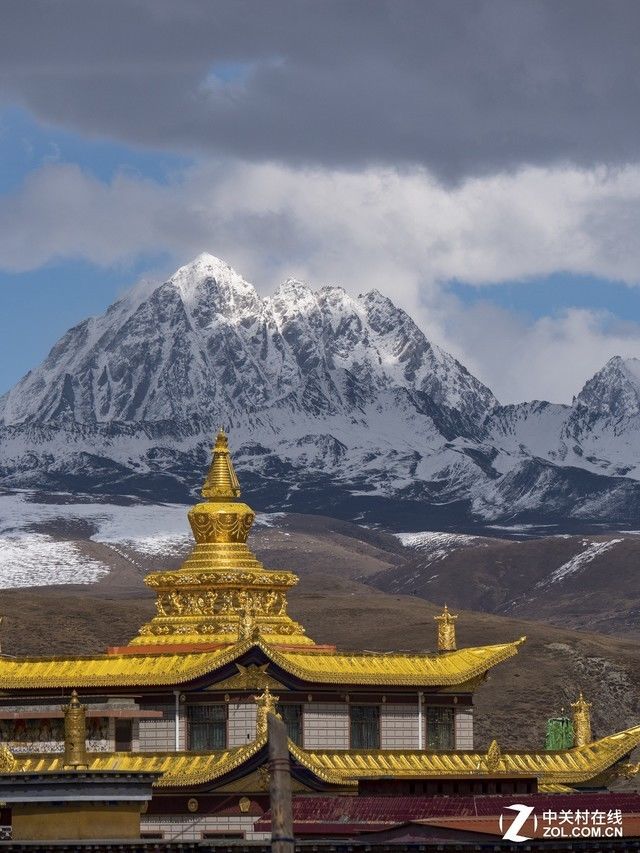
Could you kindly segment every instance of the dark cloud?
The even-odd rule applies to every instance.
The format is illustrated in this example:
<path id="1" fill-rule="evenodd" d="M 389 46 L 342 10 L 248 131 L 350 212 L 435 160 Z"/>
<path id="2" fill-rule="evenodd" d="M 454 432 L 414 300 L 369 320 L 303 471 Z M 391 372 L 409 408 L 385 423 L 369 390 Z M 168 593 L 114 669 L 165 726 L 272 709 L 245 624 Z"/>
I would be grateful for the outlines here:
<path id="1" fill-rule="evenodd" d="M 532 163 L 620 164 L 637 160 L 640 132 L 638 40 L 640 35 L 640 4 L 635 0 L 393 0 L 227 0 L 108 0 L 22 0 L 4 5 L 0 30 L 0 97 L 26 106 L 42 119 L 87 133 L 151 147 L 336 167 L 376 162 L 423 164 L 447 180 Z"/>

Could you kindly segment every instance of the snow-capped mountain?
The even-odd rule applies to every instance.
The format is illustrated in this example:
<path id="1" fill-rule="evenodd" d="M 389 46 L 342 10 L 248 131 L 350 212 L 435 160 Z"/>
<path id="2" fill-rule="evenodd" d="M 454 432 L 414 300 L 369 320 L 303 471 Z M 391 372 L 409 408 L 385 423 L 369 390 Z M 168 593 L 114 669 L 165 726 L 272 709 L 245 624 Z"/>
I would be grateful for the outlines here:
<path id="1" fill-rule="evenodd" d="M 142 299 L 136 291 L 113 305 L 102 317 L 89 319 L 67 332 L 40 367 L 27 375 L 0 401 L 0 423 L 10 424 L 72 421 L 76 423 L 198 421 L 214 419 L 252 421 L 257 413 L 272 408 L 304 411 L 314 416 L 349 412 L 375 400 L 381 391 L 400 388 L 428 395 L 436 405 L 457 410 L 466 420 L 482 417 L 496 402 L 491 392 L 446 353 L 430 344 L 408 315 L 374 290 L 355 299 L 340 288 L 326 287 L 315 293 L 304 283 L 288 279 L 271 298 L 261 299 L 255 289 L 225 263 L 210 255 L 202 255 Z"/>
<path id="2" fill-rule="evenodd" d="M 430 343 L 408 315 L 375 290 L 354 298 L 338 286 L 313 290 L 301 281 L 287 280 L 272 297 L 264 298 L 223 261 L 205 253 L 177 271 L 166 283 L 139 285 L 99 317 L 87 319 L 63 336 L 43 363 L 0 399 L 0 484 L 185 498 L 199 482 L 214 430 L 223 423 L 229 430 L 239 468 L 255 503 L 263 510 L 274 506 L 374 519 L 383 523 L 419 527 L 501 518 L 627 520 L 638 508 L 636 427 L 640 409 L 640 362 L 614 359 L 587 384 L 571 406 L 532 403 L 501 407 L 490 390 L 447 353 Z"/>

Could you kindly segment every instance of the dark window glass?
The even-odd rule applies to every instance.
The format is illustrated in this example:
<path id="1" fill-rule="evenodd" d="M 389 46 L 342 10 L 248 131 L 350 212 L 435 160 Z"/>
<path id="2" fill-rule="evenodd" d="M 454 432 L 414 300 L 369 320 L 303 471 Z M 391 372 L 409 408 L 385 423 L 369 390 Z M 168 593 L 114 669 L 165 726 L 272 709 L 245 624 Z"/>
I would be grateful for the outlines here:
<path id="1" fill-rule="evenodd" d="M 302 705 L 298 704 L 283 703 L 278 705 L 278 710 L 287 729 L 288 738 L 298 745 L 302 746 Z"/>
<path id="2" fill-rule="evenodd" d="M 350 744 L 352 749 L 373 749 L 380 748 L 380 711 L 378 706 L 368 705 L 350 705 Z"/>
<path id="3" fill-rule="evenodd" d="M 208 704 L 187 706 L 188 737 L 188 749 L 196 751 L 208 751 L 227 748 L 227 706 L 223 704 Z"/>
<path id="4" fill-rule="evenodd" d="M 115 723 L 115 745 L 116 751 L 131 751 L 132 745 L 132 721 L 129 719 L 122 719 L 116 718 Z"/>
<path id="5" fill-rule="evenodd" d="M 454 713 L 453 708 L 427 707 L 426 712 L 427 742 L 428 749 L 439 750 L 449 750 L 454 749 L 455 745 L 454 728 Z"/>

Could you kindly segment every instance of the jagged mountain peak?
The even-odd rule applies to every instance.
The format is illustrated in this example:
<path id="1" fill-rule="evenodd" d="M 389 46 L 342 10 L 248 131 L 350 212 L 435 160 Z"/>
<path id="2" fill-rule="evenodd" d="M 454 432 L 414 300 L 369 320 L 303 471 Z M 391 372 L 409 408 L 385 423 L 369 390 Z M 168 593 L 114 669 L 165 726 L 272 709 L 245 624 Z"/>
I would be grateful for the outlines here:
<path id="1" fill-rule="evenodd" d="M 386 305 L 391 305 L 393 304 L 389 298 L 380 292 L 376 287 L 364 293 L 359 294 L 359 299 L 366 303 Z"/>
<path id="2" fill-rule="evenodd" d="M 584 406 L 603 415 L 609 415 L 615 417 L 632 417 L 640 414 L 640 359 L 614 356 L 592 377 L 585 384 L 575 399 L 576 404 Z"/>
<path id="3" fill-rule="evenodd" d="M 245 311 L 248 305 L 253 307 L 259 298 L 255 288 L 249 283 L 226 262 L 210 253 L 203 252 L 192 261 L 181 267 L 171 276 L 166 284 L 179 292 L 181 299 L 186 306 L 205 300 L 212 300 L 217 310 L 234 310 Z"/>
<path id="4" fill-rule="evenodd" d="M 316 295 L 307 282 L 292 277 L 286 279 L 275 291 L 273 295 L 267 302 L 276 307 L 279 313 L 288 313 L 288 310 L 298 313 L 307 309 L 316 307 Z"/>
<path id="5" fill-rule="evenodd" d="M 339 494 L 343 514 L 354 516 L 358 505 L 376 516 L 376 500 L 388 501 L 392 516 L 406 500 L 426 525 L 431 512 L 467 513 L 476 518 L 577 518 L 614 517 L 628 519 L 634 506 L 640 507 L 640 430 L 640 360 L 614 357 L 588 381 L 572 406 L 529 403 L 500 408 L 492 392 L 448 353 L 431 343 L 409 314 L 375 289 L 356 297 L 339 286 L 317 288 L 291 277 L 270 297 L 263 298 L 227 262 L 204 252 L 162 283 L 138 285 L 100 316 L 80 322 L 60 339 L 43 362 L 0 399 L 0 483 L 157 494 L 159 485 L 169 494 L 173 484 L 191 489 L 206 461 L 212 431 L 224 422 L 232 431 L 243 475 L 263 492 L 262 502 L 313 509 L 316 494 L 326 489 L 332 508 Z"/>
<path id="6" fill-rule="evenodd" d="M 237 276 L 236 271 L 224 260 L 208 252 L 200 252 L 195 258 L 178 268 L 169 280 L 177 284 L 183 281 L 188 281 L 193 278 L 219 274 Z"/>
<path id="7" fill-rule="evenodd" d="M 612 357 L 598 373 L 603 374 L 613 374 L 617 376 L 640 386 L 640 359 L 634 357 L 624 358 L 621 356 L 617 355 Z"/>
<path id="8" fill-rule="evenodd" d="M 79 324 L 59 340 L 43 364 L 23 379 L 0 403 L 0 423 L 41 422 L 64 419 L 76 423 L 197 421 L 232 412 L 240 419 L 257 411 L 270 412 L 273 406 L 285 406 L 315 417 L 321 412 L 341 412 L 350 417 L 384 390 L 403 389 L 433 396 L 435 405 L 459 409 L 463 418 L 478 418 L 496 402 L 490 392 L 451 357 L 434 348 L 408 315 L 379 294 L 366 298 L 352 296 L 341 287 L 327 286 L 316 290 L 296 278 L 288 278 L 271 297 L 263 298 L 226 261 L 204 252 L 156 287 L 136 288 L 100 316 Z"/>
<path id="9" fill-rule="evenodd" d="M 201 328 L 206 327 L 215 322 L 216 317 L 220 316 L 231 322 L 241 321 L 247 317 L 260 314 L 262 310 L 262 302 L 254 286 L 247 281 L 224 260 L 204 251 L 193 260 L 176 271 L 164 286 L 178 292 L 187 313 L 194 325 Z"/>

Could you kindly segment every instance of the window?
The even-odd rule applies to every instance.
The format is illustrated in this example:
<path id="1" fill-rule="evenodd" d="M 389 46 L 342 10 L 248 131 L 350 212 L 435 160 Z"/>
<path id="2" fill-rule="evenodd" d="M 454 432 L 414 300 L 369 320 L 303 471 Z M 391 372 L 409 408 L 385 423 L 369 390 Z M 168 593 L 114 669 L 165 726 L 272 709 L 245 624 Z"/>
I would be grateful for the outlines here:
<path id="1" fill-rule="evenodd" d="M 427 707 L 426 712 L 427 739 L 427 748 L 435 750 L 447 750 L 454 749 L 455 738 L 454 735 L 454 711 L 452 708 L 440 707 Z"/>
<path id="2" fill-rule="evenodd" d="M 188 748 L 195 751 L 208 751 L 226 748 L 227 742 L 227 706 L 223 704 L 204 704 L 187 706 Z"/>
<path id="3" fill-rule="evenodd" d="M 117 752 L 127 751 L 131 751 L 132 747 L 132 719 L 115 718 L 115 748 Z"/>
<path id="4" fill-rule="evenodd" d="M 302 746 L 302 705 L 298 704 L 282 703 L 277 706 L 278 711 L 282 717 L 284 723 L 286 727 L 289 739 L 298 745 Z"/>
<path id="5" fill-rule="evenodd" d="M 371 749 L 380 748 L 380 710 L 378 706 L 370 705 L 350 705 L 350 746 L 354 749 Z"/>

